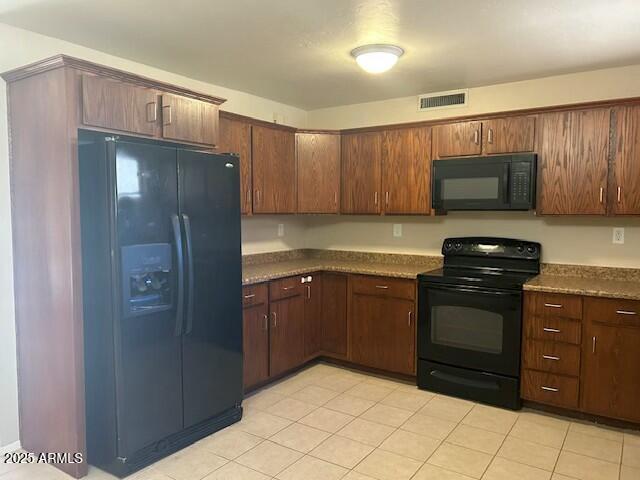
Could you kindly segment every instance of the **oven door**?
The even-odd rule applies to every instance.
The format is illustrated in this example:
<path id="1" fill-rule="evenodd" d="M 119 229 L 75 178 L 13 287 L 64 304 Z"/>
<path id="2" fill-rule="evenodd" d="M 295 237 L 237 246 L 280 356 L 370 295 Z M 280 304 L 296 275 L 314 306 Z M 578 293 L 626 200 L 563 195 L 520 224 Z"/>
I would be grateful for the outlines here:
<path id="1" fill-rule="evenodd" d="M 420 320 L 418 328 L 418 352 L 420 358 L 459 367 L 516 377 L 519 376 L 520 363 L 522 301 L 522 293 L 518 291 L 435 284 L 429 285 L 421 284 L 419 294 Z"/>
<path id="2" fill-rule="evenodd" d="M 433 165 L 433 195 L 432 200 L 433 208 L 440 211 L 455 210 L 507 210 L 511 208 L 509 197 L 510 157 L 490 157 L 488 158 L 458 159 L 434 160 Z"/>

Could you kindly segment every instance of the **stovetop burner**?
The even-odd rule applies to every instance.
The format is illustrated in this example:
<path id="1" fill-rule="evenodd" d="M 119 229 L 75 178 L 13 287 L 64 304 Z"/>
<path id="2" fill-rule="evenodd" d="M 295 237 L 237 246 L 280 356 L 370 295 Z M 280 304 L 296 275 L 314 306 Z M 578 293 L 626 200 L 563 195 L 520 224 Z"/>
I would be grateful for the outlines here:
<path id="1" fill-rule="evenodd" d="M 419 281 L 430 283 L 460 285 L 483 288 L 492 288 L 520 290 L 524 284 L 536 274 L 529 272 L 498 271 L 452 267 L 445 267 L 420 274 L 418 276 Z"/>

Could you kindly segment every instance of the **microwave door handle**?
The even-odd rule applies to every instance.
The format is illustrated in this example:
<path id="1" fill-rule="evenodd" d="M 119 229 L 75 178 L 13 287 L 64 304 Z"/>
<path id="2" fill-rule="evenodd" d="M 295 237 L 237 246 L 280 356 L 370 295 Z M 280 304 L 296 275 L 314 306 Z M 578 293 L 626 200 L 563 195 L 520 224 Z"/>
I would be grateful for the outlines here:
<path id="1" fill-rule="evenodd" d="M 509 190 L 510 182 L 510 163 L 503 163 L 503 196 L 505 205 L 510 205 L 511 201 L 510 200 L 510 194 Z"/>

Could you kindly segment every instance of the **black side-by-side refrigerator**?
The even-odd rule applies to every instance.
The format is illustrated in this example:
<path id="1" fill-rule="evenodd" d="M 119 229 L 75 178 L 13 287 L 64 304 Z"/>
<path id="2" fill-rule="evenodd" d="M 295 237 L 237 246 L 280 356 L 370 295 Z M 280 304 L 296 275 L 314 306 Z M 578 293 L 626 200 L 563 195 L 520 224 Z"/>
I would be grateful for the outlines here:
<path id="1" fill-rule="evenodd" d="M 80 204 L 83 262 L 83 292 L 88 462 L 123 477 L 211 433 L 239 420 L 242 414 L 242 340 L 239 160 L 236 156 L 205 153 L 165 143 L 79 131 L 79 160 Z"/>

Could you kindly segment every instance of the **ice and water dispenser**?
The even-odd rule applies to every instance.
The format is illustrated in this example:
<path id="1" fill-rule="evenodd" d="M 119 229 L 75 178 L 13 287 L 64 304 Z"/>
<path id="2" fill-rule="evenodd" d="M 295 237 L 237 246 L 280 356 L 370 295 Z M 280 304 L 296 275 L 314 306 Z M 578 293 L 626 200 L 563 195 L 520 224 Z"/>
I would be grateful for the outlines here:
<path id="1" fill-rule="evenodd" d="M 123 313 L 125 317 L 131 317 L 172 309 L 172 285 L 171 278 L 172 262 L 171 245 L 166 243 L 123 246 L 121 250 L 123 302 Z"/>

